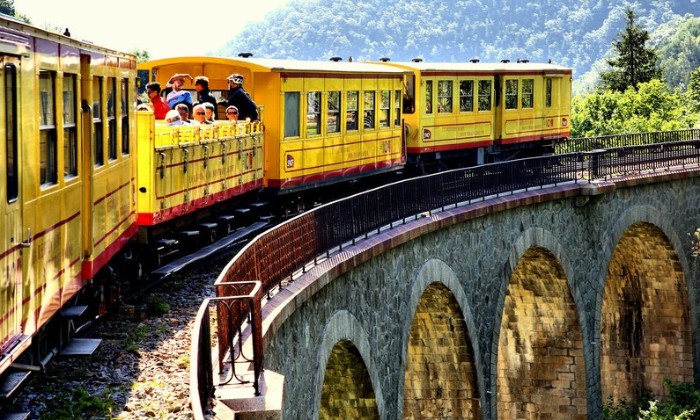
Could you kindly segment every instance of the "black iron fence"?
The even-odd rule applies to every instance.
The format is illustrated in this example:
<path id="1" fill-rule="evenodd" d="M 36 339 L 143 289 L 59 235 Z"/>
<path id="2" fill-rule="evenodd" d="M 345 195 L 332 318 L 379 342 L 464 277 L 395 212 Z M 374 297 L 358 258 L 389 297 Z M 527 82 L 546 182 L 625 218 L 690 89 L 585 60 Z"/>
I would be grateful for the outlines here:
<path id="1" fill-rule="evenodd" d="M 582 138 L 573 138 L 564 140 L 555 144 L 555 153 L 562 154 L 578 152 L 586 152 L 601 149 L 606 149 L 631 146 L 638 146 L 672 142 L 696 140 L 700 138 L 700 129 L 689 129 L 669 131 L 626 134 L 620 134 Z"/>
<path id="2" fill-rule="evenodd" d="M 421 213 L 439 211 L 447 206 L 485 200 L 526 190 L 541 189 L 568 183 L 582 183 L 661 170 L 700 164 L 700 133 L 700 129 L 661 133 L 651 137 L 646 133 L 622 140 L 619 135 L 610 141 L 638 142 L 642 144 L 602 149 L 593 146 L 598 140 L 579 141 L 585 151 L 519 160 L 449 171 L 398 182 L 327 204 L 290 220 L 260 235 L 239 252 L 223 271 L 216 283 L 218 299 L 234 299 L 240 303 L 218 311 L 217 323 L 220 370 L 226 360 L 234 360 L 240 352 L 233 343 L 240 342 L 242 323 L 251 321 L 256 352 L 253 357 L 256 379 L 262 368 L 261 320 L 259 314 L 260 300 L 287 280 L 317 257 L 335 249 L 341 249 L 372 232 L 401 223 Z M 206 372 L 206 358 L 200 358 L 196 363 L 194 353 L 211 353 L 210 341 L 199 336 L 206 333 L 205 328 L 198 326 L 193 339 L 192 369 L 200 372 L 191 393 L 199 395 L 199 404 L 204 404 L 213 387 L 212 376 Z M 260 289 L 254 292 L 236 290 L 250 279 L 259 279 Z M 668 140 L 662 143 L 643 144 L 653 138 Z M 204 314 L 196 323 L 206 322 Z M 693 141 L 681 139 L 695 135 Z M 239 298 L 247 299 L 244 305 Z M 200 348 L 194 349 L 195 341 Z M 203 306 L 211 305 L 208 300 Z"/>

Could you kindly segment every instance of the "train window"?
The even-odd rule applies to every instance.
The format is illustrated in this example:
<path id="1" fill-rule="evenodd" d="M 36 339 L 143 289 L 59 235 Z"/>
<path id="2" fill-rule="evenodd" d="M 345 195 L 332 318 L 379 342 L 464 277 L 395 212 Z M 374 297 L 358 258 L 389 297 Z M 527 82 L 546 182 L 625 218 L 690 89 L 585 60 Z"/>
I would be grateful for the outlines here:
<path id="1" fill-rule="evenodd" d="M 328 94 L 328 98 L 327 103 L 328 107 L 327 114 L 327 126 L 328 133 L 336 133 L 341 131 L 340 108 L 341 110 L 341 92 L 337 91 L 329 91 Z"/>
<path id="2" fill-rule="evenodd" d="M 63 79 L 63 122 L 64 142 L 63 146 L 64 154 L 64 178 L 70 178 L 78 175 L 78 152 L 77 135 L 76 112 L 77 105 L 76 84 L 76 75 L 65 73 Z"/>
<path id="3" fill-rule="evenodd" d="M 533 99 L 534 91 L 534 79 L 522 79 L 522 98 L 521 107 L 525 109 L 534 107 L 534 97 Z"/>
<path id="4" fill-rule="evenodd" d="M 394 126 L 398 127 L 401 126 L 401 113 L 402 99 L 401 90 L 396 90 L 394 95 L 395 99 L 394 106 L 395 106 L 394 119 Z"/>
<path id="5" fill-rule="evenodd" d="M 130 151 L 130 144 L 129 119 L 128 93 L 128 79 L 122 79 L 121 84 L 121 124 L 122 136 L 121 138 L 122 142 L 121 147 L 122 155 L 128 155 Z"/>
<path id="6" fill-rule="evenodd" d="M 545 101 L 545 105 L 548 109 L 552 107 L 552 79 L 550 78 L 546 78 L 545 81 L 546 88 Z"/>
<path id="7" fill-rule="evenodd" d="M 492 80 L 479 80 L 478 85 L 478 111 L 491 111 L 491 103 L 492 97 L 491 93 L 492 87 Z"/>
<path id="8" fill-rule="evenodd" d="M 517 109 L 518 105 L 518 80 L 506 80 L 505 93 L 505 109 Z"/>
<path id="9" fill-rule="evenodd" d="M 40 128 L 40 183 L 43 185 L 51 185 L 57 183 L 57 139 L 55 113 L 55 73 L 47 71 L 40 71 L 39 76 Z"/>
<path id="10" fill-rule="evenodd" d="M 432 106 L 433 80 L 428 80 L 426 81 L 425 90 L 425 108 L 426 114 L 431 114 L 433 113 Z"/>
<path id="11" fill-rule="evenodd" d="M 364 108 L 363 110 L 364 114 L 363 123 L 364 121 L 363 127 L 366 129 L 375 129 L 375 104 L 376 102 L 375 91 L 364 91 Z"/>
<path id="12" fill-rule="evenodd" d="M 300 131 L 299 128 L 299 112 L 300 92 L 285 92 L 285 97 L 284 110 L 285 114 L 284 121 L 284 134 L 285 138 L 299 136 Z"/>
<path id="13" fill-rule="evenodd" d="M 103 124 L 101 108 L 103 94 L 102 87 L 102 77 L 93 77 L 92 102 L 93 124 L 93 140 L 94 166 L 100 166 L 104 165 Z"/>
<path id="14" fill-rule="evenodd" d="M 320 119 L 321 113 L 321 92 L 309 92 L 307 95 L 307 111 L 306 118 L 307 122 L 306 127 L 306 132 L 307 136 L 317 135 L 321 133 L 321 123 Z"/>
<path id="15" fill-rule="evenodd" d="M 379 127 L 382 128 L 386 127 L 390 127 L 391 121 L 390 119 L 391 101 L 390 91 L 386 90 L 380 91 L 380 96 L 379 119 Z"/>
<path id="16" fill-rule="evenodd" d="M 473 80 L 462 80 L 458 83 L 460 83 L 460 112 L 473 112 L 474 108 L 474 84 Z"/>
<path id="17" fill-rule="evenodd" d="M 9 63 L 4 65 L 5 109 L 5 122 L 6 166 L 7 202 L 14 202 L 18 197 L 18 154 L 17 150 L 18 146 L 17 132 L 18 127 L 17 114 L 17 67 L 13 64 Z"/>
<path id="18" fill-rule="evenodd" d="M 107 109 L 108 131 L 108 156 L 109 160 L 116 160 L 117 156 L 117 137 L 116 114 L 116 82 L 115 78 L 107 78 L 107 85 L 108 92 Z"/>
<path id="19" fill-rule="evenodd" d="M 346 131 L 353 131 L 358 130 L 358 116 L 359 91 L 347 91 L 346 108 Z"/>
<path id="20" fill-rule="evenodd" d="M 438 113 L 452 113 L 453 96 L 453 85 L 452 81 L 440 80 L 442 81 L 438 81 Z"/>

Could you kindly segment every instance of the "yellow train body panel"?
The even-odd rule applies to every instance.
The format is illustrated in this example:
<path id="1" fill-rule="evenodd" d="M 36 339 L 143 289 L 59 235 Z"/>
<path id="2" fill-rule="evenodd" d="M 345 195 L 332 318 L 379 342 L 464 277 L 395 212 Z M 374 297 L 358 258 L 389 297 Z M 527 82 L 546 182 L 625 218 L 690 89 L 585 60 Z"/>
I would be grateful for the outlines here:
<path id="1" fill-rule="evenodd" d="M 140 226 L 153 226 L 167 222 L 222 201 L 262 187 L 263 183 L 263 125 L 259 123 L 245 123 L 235 124 L 220 120 L 213 125 L 167 126 L 163 121 L 155 121 L 152 112 L 140 111 L 138 115 L 138 220 Z"/>
<path id="2" fill-rule="evenodd" d="M 416 160 L 422 155 L 437 155 L 480 148 L 486 150 L 499 146 L 563 138 L 569 135 L 571 76 L 571 69 L 550 64 L 532 63 L 436 63 L 415 62 L 411 63 L 385 63 L 411 72 L 411 76 L 407 78 L 408 109 L 403 113 L 407 128 L 407 148 L 409 156 Z"/>
<path id="3" fill-rule="evenodd" d="M 0 210 L 2 217 L 0 253 L 0 375 L 29 346 L 35 333 L 84 287 L 85 281 L 93 278 L 135 231 L 134 164 L 129 148 L 133 133 L 133 104 L 136 71 L 134 56 L 98 47 L 0 17 L 0 60 L 4 64 L 0 70 L 0 90 L 4 93 L 0 105 L 0 136 L 4 139 L 0 146 L 0 172 L 7 175 L 7 181 L 0 189 Z M 103 160 L 98 164 L 93 153 L 97 148 L 103 152 Z"/>

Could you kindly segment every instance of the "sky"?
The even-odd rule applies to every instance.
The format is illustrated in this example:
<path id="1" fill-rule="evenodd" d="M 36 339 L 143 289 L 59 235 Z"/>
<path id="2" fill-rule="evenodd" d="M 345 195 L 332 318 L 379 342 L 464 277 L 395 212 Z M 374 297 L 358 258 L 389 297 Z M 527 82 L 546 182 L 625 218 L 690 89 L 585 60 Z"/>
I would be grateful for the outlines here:
<path id="1" fill-rule="evenodd" d="M 265 0 L 243 1 L 221 0 L 119 0 L 115 1 L 97 0 L 14 0 L 15 11 L 29 18 L 33 25 L 44 28 L 46 24 L 69 29 L 72 37 L 93 42 L 97 45 L 125 52 L 136 49 L 148 51 L 151 59 L 188 55 L 202 55 L 215 52 L 240 32 L 247 22 L 260 20 L 270 11 L 291 0 Z"/>

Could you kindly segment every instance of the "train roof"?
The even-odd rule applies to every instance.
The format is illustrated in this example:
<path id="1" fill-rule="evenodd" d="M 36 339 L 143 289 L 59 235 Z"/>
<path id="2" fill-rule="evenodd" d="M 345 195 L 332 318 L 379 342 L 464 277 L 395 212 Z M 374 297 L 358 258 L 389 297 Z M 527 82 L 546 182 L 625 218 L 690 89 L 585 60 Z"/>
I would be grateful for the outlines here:
<path id="1" fill-rule="evenodd" d="M 153 60 L 139 64 L 139 68 L 165 66 L 179 63 L 181 64 L 208 63 L 245 67 L 257 72 L 293 72 L 356 73 L 401 74 L 407 70 L 376 63 L 336 61 L 312 61 L 262 58 L 239 58 L 227 57 L 191 56 L 189 57 L 177 57 Z"/>
<path id="2" fill-rule="evenodd" d="M 572 69 L 563 66 L 547 63 L 519 62 L 498 62 L 494 63 L 482 62 L 431 62 L 422 61 L 418 62 L 386 62 L 385 65 L 391 65 L 406 69 L 415 70 L 423 72 L 441 72 L 445 71 L 454 72 L 497 72 L 501 73 L 536 72 L 571 73 Z"/>
<path id="3" fill-rule="evenodd" d="M 136 57 L 132 54 L 100 46 L 86 40 L 80 40 L 59 33 L 46 30 L 32 25 L 14 17 L 0 13 L 0 41 L 8 46 L 10 45 L 20 49 L 16 52 L 22 54 L 28 52 L 30 47 L 27 36 L 43 39 L 78 48 L 84 51 L 88 51 L 96 53 L 102 53 L 113 56 L 127 58 L 135 61 Z"/>

